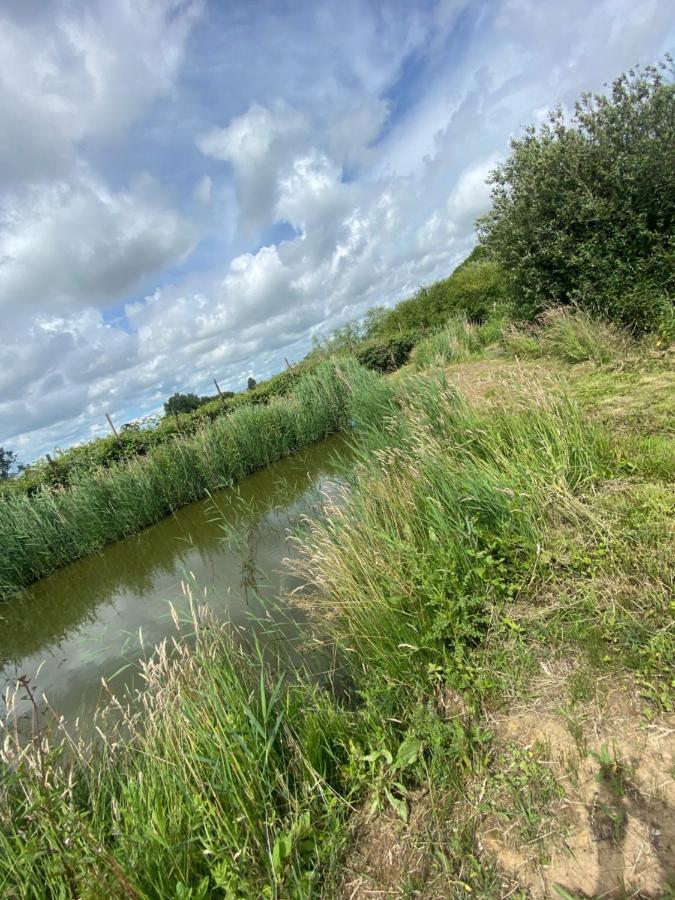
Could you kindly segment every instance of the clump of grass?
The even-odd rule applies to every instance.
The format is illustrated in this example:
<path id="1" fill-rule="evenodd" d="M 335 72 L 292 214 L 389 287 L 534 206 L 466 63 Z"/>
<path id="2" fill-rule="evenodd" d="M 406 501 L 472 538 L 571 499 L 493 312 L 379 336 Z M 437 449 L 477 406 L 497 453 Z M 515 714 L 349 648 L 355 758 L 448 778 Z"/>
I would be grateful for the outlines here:
<path id="1" fill-rule="evenodd" d="M 335 791 L 351 734 L 350 717 L 317 688 L 306 683 L 286 683 L 257 644 L 243 646 L 240 638 L 195 612 L 196 643 L 191 650 L 183 641 L 161 648 L 145 667 L 146 690 L 139 697 L 140 708 L 134 715 L 124 711 L 120 731 L 96 748 L 79 744 L 63 733 L 55 739 L 40 733 L 25 747 L 8 737 L 4 745 L 0 785 L 0 881 L 6 896 L 140 897 L 302 897 L 310 895 L 318 866 L 333 852 L 333 842 L 347 803 Z"/>
<path id="2" fill-rule="evenodd" d="M 595 318 L 580 310 L 570 310 L 566 308 L 553 308 L 539 316 L 534 325 L 526 328 L 509 327 L 504 330 L 503 341 L 506 349 L 518 356 L 526 358 L 552 357 L 571 364 L 589 361 L 604 365 L 623 360 L 634 345 L 627 332 L 611 324 Z"/>
<path id="3" fill-rule="evenodd" d="M 624 796 L 630 780 L 630 770 L 618 757 L 615 746 L 611 752 L 607 745 L 603 744 L 597 753 L 591 751 L 591 756 L 598 764 L 597 780 L 608 787 L 612 795 L 616 798 L 620 798 Z"/>
<path id="4" fill-rule="evenodd" d="M 472 323 L 462 318 L 450 318 L 443 328 L 417 344 L 412 354 L 412 362 L 418 370 L 453 362 L 462 362 L 480 355 L 486 347 L 499 339 L 503 322 L 497 318 L 492 318 L 481 324 Z"/>
<path id="5" fill-rule="evenodd" d="M 314 524 L 304 542 L 305 562 L 298 565 L 315 590 L 311 604 L 321 618 L 332 622 L 332 631 L 359 672 L 370 671 L 379 681 L 410 685 L 427 681 L 429 666 L 441 668 L 440 679 L 450 678 L 456 687 L 474 690 L 477 686 L 471 671 L 471 654 L 493 622 L 503 601 L 513 596 L 530 576 L 551 502 L 575 516 L 574 493 L 592 481 L 599 452 L 595 434 L 565 399 L 550 399 L 536 408 L 478 411 L 440 380 L 419 376 L 409 381 L 401 399 L 402 412 L 382 429 L 375 428 L 365 437 L 360 465 L 347 501 L 337 505 L 328 519 Z"/>

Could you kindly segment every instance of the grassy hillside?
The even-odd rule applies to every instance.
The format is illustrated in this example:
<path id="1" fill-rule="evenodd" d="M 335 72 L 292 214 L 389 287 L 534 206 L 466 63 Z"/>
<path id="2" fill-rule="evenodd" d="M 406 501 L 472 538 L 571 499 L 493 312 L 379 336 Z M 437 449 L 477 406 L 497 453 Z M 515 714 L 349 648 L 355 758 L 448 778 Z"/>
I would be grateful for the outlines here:
<path id="1" fill-rule="evenodd" d="M 0 877 L 8 897 L 30 896 L 47 884 L 50 896 L 189 897 L 365 897 L 384 890 L 392 896 L 579 897 L 621 890 L 665 897 L 673 843 L 673 731 L 668 731 L 673 699 L 673 404 L 675 377 L 672 356 L 581 316 L 559 314 L 528 330 L 510 328 L 494 343 L 476 339 L 476 328 L 455 322 L 394 377 L 354 382 L 359 370 L 345 374 L 362 413 L 355 437 L 359 461 L 344 499 L 300 538 L 304 551 L 299 567 L 313 589 L 304 601 L 314 621 L 315 639 L 336 646 L 338 668 L 317 686 L 298 672 L 281 676 L 273 657 L 195 611 L 196 648 L 160 654 L 149 664 L 141 711 L 94 754 L 57 735 L 40 735 L 25 749 L 6 743 L 0 846 Z M 660 837 L 644 844 L 644 827 Z"/>

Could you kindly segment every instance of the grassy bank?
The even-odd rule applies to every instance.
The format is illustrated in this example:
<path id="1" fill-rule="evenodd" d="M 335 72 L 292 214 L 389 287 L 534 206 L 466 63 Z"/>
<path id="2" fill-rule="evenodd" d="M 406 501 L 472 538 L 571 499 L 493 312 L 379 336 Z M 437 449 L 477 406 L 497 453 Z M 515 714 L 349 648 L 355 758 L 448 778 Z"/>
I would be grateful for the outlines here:
<path id="1" fill-rule="evenodd" d="M 174 510 L 234 482 L 258 468 L 349 426 L 354 418 L 363 414 L 358 405 L 377 393 L 371 384 L 377 377 L 349 361 L 333 364 L 328 361 L 300 380 L 290 396 L 277 399 L 266 405 L 243 407 L 202 427 L 192 436 L 172 440 L 141 457 L 102 468 L 87 470 L 74 478 L 68 488 L 53 489 L 45 487 L 32 494 L 8 495 L 0 503 L 0 599 L 7 598 L 38 578 L 71 561 L 156 522 Z"/>
<path id="2" fill-rule="evenodd" d="M 424 287 L 392 309 L 374 308 L 362 322 L 351 323 L 336 331 L 322 343 L 318 343 L 305 358 L 252 388 L 233 394 L 202 398 L 197 408 L 189 412 L 167 413 L 153 426 L 128 423 L 117 432 L 53 452 L 51 460 L 38 459 L 10 478 L 0 481 L 0 501 L 6 497 L 32 495 L 44 488 L 68 488 L 93 471 L 100 472 L 118 463 L 129 462 L 165 447 L 169 452 L 177 438 L 186 439 L 203 429 L 215 420 L 230 416 L 238 410 L 267 405 L 292 394 L 299 382 L 311 375 L 328 360 L 346 356 L 353 357 L 364 367 L 381 373 L 393 371 L 405 363 L 414 345 L 440 328 L 451 314 L 468 316 L 482 320 L 504 301 L 505 279 L 495 264 L 480 259 L 480 250 L 475 252 L 448 277 Z"/>
<path id="3" fill-rule="evenodd" d="M 673 367 L 667 354 L 652 356 L 625 334 L 567 315 L 485 346 L 471 327 L 455 322 L 388 383 L 351 370 L 341 404 L 359 419 L 357 466 L 344 498 L 298 537 L 303 551 L 299 567 L 313 591 L 303 600 L 316 626 L 313 638 L 337 648 L 339 682 L 353 685 L 348 698 L 333 691 L 330 672 L 319 686 L 298 672 L 281 675 L 273 657 L 195 612 L 196 647 L 160 653 L 147 667 L 141 711 L 95 753 L 44 733 L 24 750 L 5 742 L 0 831 L 0 882 L 7 897 L 367 897 L 375 890 L 403 897 L 620 896 L 619 889 L 666 897 L 671 799 L 668 755 L 650 758 L 651 740 L 664 733 L 673 696 L 672 471 L 664 462 L 664 445 L 671 448 Z M 582 836 L 600 860 L 585 882 L 576 880 L 581 848 L 564 869 L 565 846 L 576 847 L 576 809 L 591 821 Z M 664 837 L 630 857 L 635 824 L 647 816 Z M 645 410 L 651 426 L 625 415 L 626 400 Z M 658 777 L 659 795 L 640 767 L 649 758 Z M 646 861 L 657 867 L 657 881 L 644 874 Z M 629 743 L 634 727 L 642 743 Z"/>

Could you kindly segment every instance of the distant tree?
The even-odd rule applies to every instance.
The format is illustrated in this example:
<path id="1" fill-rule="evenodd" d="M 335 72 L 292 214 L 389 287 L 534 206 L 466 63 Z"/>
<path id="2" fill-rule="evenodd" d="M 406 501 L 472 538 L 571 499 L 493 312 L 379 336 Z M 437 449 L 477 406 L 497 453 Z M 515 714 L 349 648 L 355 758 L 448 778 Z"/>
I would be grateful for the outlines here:
<path id="1" fill-rule="evenodd" d="M 614 81 L 607 95 L 583 94 L 570 121 L 558 107 L 541 127 L 527 127 L 523 137 L 512 141 L 510 157 L 490 174 L 493 209 L 478 222 L 480 240 L 506 272 L 516 310 L 532 316 L 551 303 L 575 303 L 639 330 L 660 329 L 675 334 L 673 252 L 675 245 L 675 90 L 672 61 L 668 56 L 662 65 L 631 70 Z"/>
<path id="2" fill-rule="evenodd" d="M 17 454 L 0 446 L 0 481 L 5 481 L 10 477 L 12 468 L 17 465 Z"/>
<path id="3" fill-rule="evenodd" d="M 251 377 L 249 377 L 247 383 L 247 389 L 250 390 L 254 388 L 255 388 L 257 383 L 255 379 Z"/>
<path id="4" fill-rule="evenodd" d="M 203 401 L 195 393 L 183 394 L 177 392 L 168 399 L 164 404 L 165 415 L 174 415 L 182 413 L 188 413 L 193 411 L 201 405 Z"/>

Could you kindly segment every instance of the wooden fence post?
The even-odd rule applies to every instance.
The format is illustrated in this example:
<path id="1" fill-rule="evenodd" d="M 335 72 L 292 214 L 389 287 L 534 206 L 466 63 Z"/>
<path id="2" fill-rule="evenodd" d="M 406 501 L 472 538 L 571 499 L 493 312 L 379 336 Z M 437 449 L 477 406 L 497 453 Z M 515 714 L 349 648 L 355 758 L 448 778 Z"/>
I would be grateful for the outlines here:
<path id="1" fill-rule="evenodd" d="M 106 417 L 111 429 L 115 436 L 119 441 L 119 435 L 114 425 L 110 415 L 106 412 Z"/>

